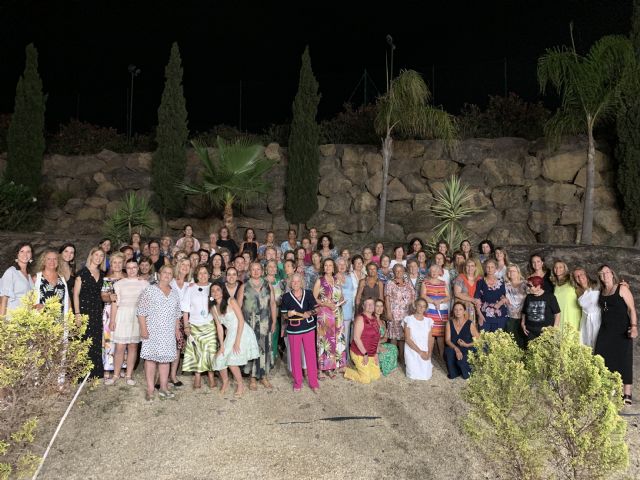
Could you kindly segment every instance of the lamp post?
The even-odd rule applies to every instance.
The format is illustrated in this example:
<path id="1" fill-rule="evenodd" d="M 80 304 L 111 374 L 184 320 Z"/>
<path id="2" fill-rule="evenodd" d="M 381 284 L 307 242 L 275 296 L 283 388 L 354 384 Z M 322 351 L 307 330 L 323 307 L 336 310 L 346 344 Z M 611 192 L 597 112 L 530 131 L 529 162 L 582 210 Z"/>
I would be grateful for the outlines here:
<path id="1" fill-rule="evenodd" d="M 129 108 L 129 115 L 128 130 L 127 134 L 130 141 L 132 137 L 133 112 L 133 96 L 134 78 L 140 74 L 141 70 L 131 63 L 128 67 L 128 72 L 130 73 L 131 77 L 130 101 Z"/>
<path id="2" fill-rule="evenodd" d="M 394 51 L 396 48 L 391 35 L 387 33 L 386 40 L 391 49 L 390 58 L 390 68 L 387 72 L 387 91 L 389 91 L 393 77 L 393 71 L 394 73 L 393 65 Z"/>

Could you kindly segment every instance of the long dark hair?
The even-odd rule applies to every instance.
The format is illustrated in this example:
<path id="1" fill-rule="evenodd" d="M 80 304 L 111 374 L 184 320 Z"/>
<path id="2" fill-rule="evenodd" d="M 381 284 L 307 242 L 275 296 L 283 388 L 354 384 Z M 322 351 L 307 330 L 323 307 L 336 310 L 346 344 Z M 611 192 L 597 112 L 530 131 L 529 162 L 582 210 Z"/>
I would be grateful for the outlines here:
<path id="1" fill-rule="evenodd" d="M 24 242 L 19 242 L 16 246 L 14 250 L 14 256 L 7 268 L 9 268 L 12 266 L 19 270 L 19 267 L 16 260 L 20 251 L 23 247 L 28 246 L 31 250 L 32 255 L 31 260 L 27 265 L 26 270 L 27 268 L 27 273 L 30 273 L 30 265 L 33 263 L 34 251 L 33 247 L 31 243 L 26 241 L 22 241 Z"/>
<path id="2" fill-rule="evenodd" d="M 69 264 L 70 270 L 72 274 L 75 274 L 76 270 L 76 258 L 77 250 L 74 244 L 69 242 L 66 243 L 64 243 L 59 249 L 57 253 L 62 254 L 65 249 L 71 246 L 74 250 L 74 257 L 72 261 L 68 262 Z"/>
<path id="3" fill-rule="evenodd" d="M 223 282 L 216 281 L 211 284 L 209 295 L 209 308 L 210 312 L 214 306 L 218 306 L 218 310 L 222 315 L 226 314 L 227 308 L 229 302 L 230 296 Z M 215 301 L 211 292 L 214 286 L 218 286 L 222 292 L 222 300 L 220 304 L 221 305 L 217 305 L 216 299 Z"/>

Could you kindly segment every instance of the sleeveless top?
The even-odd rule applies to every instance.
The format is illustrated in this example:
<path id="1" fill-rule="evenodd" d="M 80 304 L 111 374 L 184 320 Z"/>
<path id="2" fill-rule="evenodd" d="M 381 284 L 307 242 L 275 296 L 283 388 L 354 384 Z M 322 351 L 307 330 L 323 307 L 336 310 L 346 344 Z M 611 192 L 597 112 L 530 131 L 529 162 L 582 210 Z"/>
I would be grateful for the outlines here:
<path id="1" fill-rule="evenodd" d="M 455 329 L 453 320 L 451 318 L 449 321 L 451 342 L 460 348 L 457 344 L 458 340 L 460 339 L 467 343 L 472 343 L 473 339 L 470 328 L 471 324 L 471 320 L 466 320 L 461 329 L 459 333 Z"/>
<path id="2" fill-rule="evenodd" d="M 364 326 L 361 336 L 361 340 L 365 348 L 368 355 L 372 356 L 376 354 L 380 336 L 380 332 L 377 320 L 375 318 L 371 318 L 363 314 L 362 315 Z M 351 341 L 350 350 L 357 355 L 364 356 L 365 352 L 361 352 L 354 340 Z"/>
<path id="3" fill-rule="evenodd" d="M 371 298 L 375 300 L 379 299 L 380 293 L 379 295 L 378 279 L 373 287 L 371 287 L 368 284 L 366 276 L 364 282 L 364 289 L 363 287 L 360 303 L 363 304 L 365 300 Z"/>
<path id="4" fill-rule="evenodd" d="M 600 294 L 598 302 L 602 312 L 602 321 L 601 330 L 605 330 L 610 329 L 626 336 L 627 329 L 629 328 L 630 320 L 626 303 L 619 293 L 620 286 L 618 285 L 613 294 L 606 296 Z"/>

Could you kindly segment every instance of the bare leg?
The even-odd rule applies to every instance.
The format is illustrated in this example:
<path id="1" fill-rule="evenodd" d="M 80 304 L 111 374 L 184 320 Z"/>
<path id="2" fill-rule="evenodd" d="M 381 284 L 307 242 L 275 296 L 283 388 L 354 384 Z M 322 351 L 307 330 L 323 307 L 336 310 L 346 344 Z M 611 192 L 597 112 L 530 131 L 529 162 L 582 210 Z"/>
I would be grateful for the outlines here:
<path id="1" fill-rule="evenodd" d="M 398 351 L 399 362 L 403 364 L 404 364 L 404 340 L 397 340 L 395 344 L 397 345 Z"/>
<path id="2" fill-rule="evenodd" d="M 127 378 L 132 378 L 133 373 L 135 365 L 134 359 L 136 358 L 138 345 L 137 343 L 132 343 L 127 345 L 127 356 L 131 361 L 127 362 L 127 366 L 126 375 Z"/>
<path id="3" fill-rule="evenodd" d="M 178 355 L 176 359 L 172 362 L 171 361 L 170 376 L 172 382 L 175 383 L 177 382 L 177 374 L 178 368 L 180 361 L 180 356 L 178 351 Z"/>
<path id="4" fill-rule="evenodd" d="M 632 395 L 632 384 L 624 384 L 623 387 L 623 394 L 626 395 Z"/>
<path id="5" fill-rule="evenodd" d="M 209 387 L 210 388 L 214 388 L 216 387 L 216 383 L 215 376 L 214 372 L 210 371 L 208 372 L 207 372 Z"/>
<path id="6" fill-rule="evenodd" d="M 201 388 L 201 373 L 199 372 L 195 372 L 194 376 L 193 387 L 194 389 L 198 389 Z"/>
<path id="7" fill-rule="evenodd" d="M 155 389 L 155 387 L 156 362 L 151 361 L 149 360 L 145 360 L 144 363 L 145 376 L 147 385 L 147 393 L 152 396 Z"/>
<path id="8" fill-rule="evenodd" d="M 164 391 L 168 391 L 168 380 L 169 376 L 170 364 L 168 363 L 159 363 L 158 369 L 159 369 L 160 390 Z"/>
<path id="9" fill-rule="evenodd" d="M 240 370 L 238 366 L 230 366 L 229 368 L 236 382 L 237 386 L 235 394 L 236 396 L 240 396 L 243 394 L 244 390 L 244 386 Z"/>
<path id="10" fill-rule="evenodd" d="M 120 375 L 121 368 L 124 360 L 125 344 L 115 343 L 114 366 L 114 379 L 119 379 Z"/>
<path id="11" fill-rule="evenodd" d="M 226 368 L 219 371 L 221 379 L 222 379 L 222 386 L 220 390 L 220 394 L 223 395 L 225 394 L 228 388 L 229 384 L 229 379 L 227 371 L 227 369 Z"/>

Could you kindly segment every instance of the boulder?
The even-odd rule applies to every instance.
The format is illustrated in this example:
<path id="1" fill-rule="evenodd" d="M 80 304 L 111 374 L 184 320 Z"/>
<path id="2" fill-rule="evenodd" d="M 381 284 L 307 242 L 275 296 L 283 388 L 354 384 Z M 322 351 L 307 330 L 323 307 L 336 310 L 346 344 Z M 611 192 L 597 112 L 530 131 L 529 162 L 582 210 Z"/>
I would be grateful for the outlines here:
<path id="1" fill-rule="evenodd" d="M 490 232 L 496 225 L 500 219 L 500 216 L 498 211 L 492 208 L 488 208 L 484 211 L 473 215 L 463 220 L 462 225 L 469 230 L 480 236 L 484 236 Z"/>
<path id="2" fill-rule="evenodd" d="M 401 217 L 394 217 L 387 216 L 387 220 L 401 225 L 406 232 L 417 231 L 431 231 L 434 226 L 438 223 L 438 219 L 430 212 L 426 211 L 414 211 Z"/>
<path id="3" fill-rule="evenodd" d="M 336 154 L 336 148 L 335 144 L 326 144 L 324 145 L 320 145 L 319 147 L 320 153 L 321 155 L 326 157 L 331 156 L 335 156 Z"/>
<path id="4" fill-rule="evenodd" d="M 583 188 L 586 188 L 586 175 L 587 167 L 585 164 L 580 170 L 576 176 L 573 182 L 574 184 Z M 596 170 L 594 177 L 594 187 L 597 187 L 603 185 L 603 177 L 601 173 Z"/>
<path id="5" fill-rule="evenodd" d="M 349 145 L 345 145 L 342 155 L 342 167 L 345 168 L 353 166 L 361 166 L 363 162 L 362 161 L 361 151 L 362 147 Z"/>
<path id="6" fill-rule="evenodd" d="M 333 174 L 340 169 L 340 161 L 337 157 L 333 156 L 321 156 L 319 160 L 319 174 L 320 178 L 322 178 Z"/>
<path id="7" fill-rule="evenodd" d="M 112 180 L 114 184 L 120 186 L 121 189 L 126 190 L 145 188 L 149 188 L 151 179 L 150 175 L 146 172 L 138 172 L 123 168 L 113 172 Z"/>
<path id="8" fill-rule="evenodd" d="M 501 223 L 493 228 L 487 236 L 495 245 L 528 245 L 536 243 L 536 239 L 533 233 L 529 230 L 525 224 L 521 223 Z"/>
<path id="9" fill-rule="evenodd" d="M 343 174 L 355 185 L 363 185 L 368 177 L 366 167 L 361 164 L 359 165 L 350 165 L 343 168 Z"/>
<path id="10" fill-rule="evenodd" d="M 491 199 L 496 209 L 501 210 L 506 210 L 512 208 L 524 207 L 526 203 L 526 190 L 522 187 L 505 186 L 503 187 L 500 186 L 493 189 L 491 193 Z"/>
<path id="11" fill-rule="evenodd" d="M 423 159 L 428 160 L 428 159 L 432 160 L 439 159 L 443 158 L 447 153 L 445 150 L 445 146 L 443 140 L 426 140 L 422 142 L 425 148 L 423 155 Z"/>
<path id="12" fill-rule="evenodd" d="M 393 241 L 404 241 L 405 237 L 404 229 L 400 225 L 392 223 L 385 223 L 385 233 L 384 238 Z M 377 229 L 377 225 L 374 225 L 373 229 Z"/>
<path id="13" fill-rule="evenodd" d="M 484 173 L 479 169 L 477 165 L 466 165 L 460 173 L 460 179 L 462 183 L 470 187 L 484 188 L 486 185 L 484 177 Z"/>
<path id="14" fill-rule="evenodd" d="M 535 232 L 539 233 L 550 228 L 552 226 L 558 221 L 559 217 L 558 212 L 551 210 L 546 211 L 534 211 L 530 212 L 527 224 L 528 224 L 529 228 Z"/>
<path id="15" fill-rule="evenodd" d="M 367 212 L 375 211 L 377 207 L 377 199 L 372 195 L 368 192 L 364 191 L 359 193 L 356 197 L 353 202 L 353 212 L 360 214 Z"/>
<path id="16" fill-rule="evenodd" d="M 528 140 L 516 137 L 500 137 L 492 140 L 491 153 L 490 157 L 507 160 L 518 163 L 528 154 L 530 143 Z"/>
<path id="17" fill-rule="evenodd" d="M 480 165 L 480 170 L 484 173 L 484 177 L 487 185 L 491 187 L 502 185 L 524 185 L 524 176 L 522 166 L 518 163 L 509 160 L 496 158 L 486 158 Z"/>
<path id="18" fill-rule="evenodd" d="M 414 196 L 412 203 L 412 207 L 414 211 L 420 211 L 429 212 L 431 206 L 433 202 L 433 196 L 429 193 L 419 193 Z"/>
<path id="19" fill-rule="evenodd" d="M 325 207 L 327 202 L 327 197 L 321 196 L 323 195 L 318 195 L 317 198 L 318 207 L 318 211 L 320 211 L 324 210 Z"/>
<path id="20" fill-rule="evenodd" d="M 100 169 L 101 171 L 106 172 L 112 172 L 124 168 L 126 165 L 126 160 L 124 156 L 108 150 L 103 150 L 94 157 L 101 161 L 103 166 Z"/>
<path id="21" fill-rule="evenodd" d="M 382 155 L 376 152 L 366 152 L 363 156 L 363 162 L 367 169 L 368 175 L 371 176 L 378 172 L 381 172 L 383 163 Z"/>
<path id="22" fill-rule="evenodd" d="M 531 180 L 538 178 L 542 172 L 542 161 L 538 158 L 534 156 L 528 155 L 524 157 L 524 178 Z"/>
<path id="23" fill-rule="evenodd" d="M 280 147 L 278 143 L 269 143 L 265 148 L 264 153 L 265 157 L 270 160 L 278 162 L 281 160 L 280 149 Z"/>
<path id="24" fill-rule="evenodd" d="M 137 168 L 138 170 L 150 172 L 152 164 L 152 153 L 148 152 L 144 152 L 137 155 Z"/>
<path id="25" fill-rule="evenodd" d="M 83 207 L 78 210 L 75 214 L 77 221 L 93 220 L 97 220 L 96 221 L 104 219 L 104 210 L 100 208 L 88 207 Z"/>
<path id="26" fill-rule="evenodd" d="M 388 202 L 386 211 L 387 219 L 393 219 L 394 221 L 403 217 L 411 213 L 412 209 L 410 202 L 400 201 L 396 201 L 394 202 Z"/>
<path id="27" fill-rule="evenodd" d="M 576 244 L 576 229 L 572 226 L 551 226 L 539 234 L 539 238 L 540 242 L 554 245 L 559 244 L 559 245 L 566 244 Z"/>
<path id="28" fill-rule="evenodd" d="M 405 186 L 410 193 L 423 193 L 429 190 L 427 185 L 425 181 L 419 175 L 415 174 L 410 174 L 401 178 L 401 181 Z"/>
<path id="29" fill-rule="evenodd" d="M 333 194 L 347 191 L 351 188 L 352 184 L 343 174 L 338 171 L 336 171 L 330 175 L 325 176 L 320 180 L 319 185 L 319 193 L 327 197 L 331 197 Z"/>
<path id="30" fill-rule="evenodd" d="M 601 151 L 596 149 L 595 156 L 595 168 L 597 172 L 611 171 L 613 167 L 610 157 Z"/>
<path id="31" fill-rule="evenodd" d="M 388 184 L 387 189 L 388 201 L 405 200 L 410 200 L 413 198 L 413 194 L 410 193 L 398 178 L 393 178 Z"/>
<path id="32" fill-rule="evenodd" d="M 419 141 L 413 140 L 404 140 L 400 141 L 394 141 L 393 151 L 394 149 L 393 157 L 397 159 L 402 159 L 415 158 L 419 157 L 423 155 L 425 151 L 425 145 Z"/>
<path id="33" fill-rule="evenodd" d="M 93 179 L 98 185 L 108 180 L 103 172 L 97 172 L 93 175 Z"/>
<path id="34" fill-rule="evenodd" d="M 600 186 L 602 187 L 594 187 L 594 205 L 601 207 L 605 206 L 608 207 L 614 207 L 617 205 L 616 194 L 612 188 L 608 187 Z"/>
<path id="35" fill-rule="evenodd" d="M 429 158 L 424 160 L 420 171 L 423 176 L 428 179 L 446 179 L 458 172 L 459 167 L 457 163 L 446 159 L 431 159 Z"/>
<path id="36" fill-rule="evenodd" d="M 422 164 L 421 158 L 405 157 L 398 157 L 394 156 L 390 161 L 389 170 L 389 175 L 396 177 L 403 177 L 409 174 L 419 174 Z"/>
<path id="37" fill-rule="evenodd" d="M 533 201 L 537 200 L 557 203 L 562 204 L 571 204 L 575 203 L 575 195 L 577 191 L 576 186 L 570 184 L 552 183 L 541 181 L 537 181 L 528 188 L 528 200 Z"/>
<path id="38" fill-rule="evenodd" d="M 42 214 L 43 218 L 50 220 L 57 220 L 64 216 L 66 216 L 65 215 L 64 211 L 59 208 L 55 207 L 50 207 L 42 210 Z"/>
<path id="39" fill-rule="evenodd" d="M 479 165 L 485 158 L 493 156 L 491 154 L 493 148 L 493 141 L 489 139 L 477 139 L 473 138 L 464 140 L 458 143 L 456 150 L 452 153 L 452 159 L 456 162 L 465 165 Z"/>
<path id="40" fill-rule="evenodd" d="M 559 224 L 563 226 L 569 225 L 580 224 L 582 220 L 583 213 L 581 204 L 576 204 L 574 205 L 567 205 L 563 206 L 561 211 Z"/>
<path id="41" fill-rule="evenodd" d="M 445 183 L 441 180 L 433 180 L 428 182 L 429 188 L 434 196 L 439 192 L 443 191 L 445 187 Z"/>
<path id="42" fill-rule="evenodd" d="M 553 156 L 544 159 L 542 163 L 542 175 L 549 180 L 557 182 L 571 182 L 576 176 L 578 172 L 586 162 L 586 152 L 582 151 L 572 151 L 557 154 Z"/>
<path id="43" fill-rule="evenodd" d="M 362 232 L 369 232 L 377 222 L 377 212 L 373 211 L 368 211 L 356 216 L 355 217 L 357 224 L 357 231 Z"/>
<path id="44" fill-rule="evenodd" d="M 594 212 L 594 224 L 600 227 L 610 234 L 616 234 L 624 229 L 618 210 L 611 208 L 596 208 Z"/>
<path id="45" fill-rule="evenodd" d="M 324 210 L 329 213 L 336 215 L 342 215 L 347 214 L 350 210 L 352 201 L 351 196 L 347 193 L 336 193 L 327 198 L 327 201 Z"/>
<path id="46" fill-rule="evenodd" d="M 526 226 L 526 222 L 528 218 L 529 214 L 529 209 L 525 207 L 518 208 L 509 208 L 504 211 L 504 222 L 511 224 L 520 223 Z"/>
<path id="47" fill-rule="evenodd" d="M 378 197 L 382 190 L 383 176 L 381 171 L 379 171 L 370 177 L 366 180 L 365 185 L 367 189 L 374 197 Z"/>
<path id="48" fill-rule="evenodd" d="M 486 196 L 482 190 L 478 189 L 470 188 L 468 191 L 470 198 L 468 202 L 468 205 L 475 208 L 480 208 L 484 209 L 488 207 L 492 206 L 492 201 Z"/>
<path id="49" fill-rule="evenodd" d="M 267 196 L 267 208 L 270 213 L 274 214 L 282 211 L 285 207 L 285 195 L 284 190 L 280 189 L 275 189 Z"/>
<path id="50" fill-rule="evenodd" d="M 103 208 L 109 203 L 107 199 L 100 197 L 90 197 L 85 200 L 85 204 L 88 206 L 96 208 Z"/>
<path id="51" fill-rule="evenodd" d="M 70 198 L 66 203 L 63 210 L 67 213 L 70 214 L 74 214 L 79 210 L 84 207 L 84 200 L 79 198 Z"/>
<path id="52" fill-rule="evenodd" d="M 111 201 L 106 205 L 105 210 L 105 214 L 106 216 L 110 216 L 114 214 L 119 208 L 121 206 L 121 202 L 119 201 Z M 184 224 L 182 224 L 182 226 L 179 226 L 178 229 L 181 229 Z"/>

